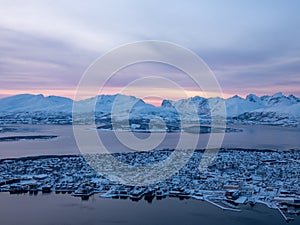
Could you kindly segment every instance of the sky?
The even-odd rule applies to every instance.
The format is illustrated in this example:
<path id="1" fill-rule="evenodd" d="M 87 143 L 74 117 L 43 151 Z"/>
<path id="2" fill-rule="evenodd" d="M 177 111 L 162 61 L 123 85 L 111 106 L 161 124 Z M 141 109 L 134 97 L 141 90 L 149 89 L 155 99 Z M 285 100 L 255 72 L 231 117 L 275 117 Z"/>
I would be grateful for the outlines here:
<path id="1" fill-rule="evenodd" d="M 47 1 L 0 0 L 0 97 L 24 93 L 64 96 L 74 98 L 78 84 L 86 69 L 99 57 L 120 45 L 143 40 L 158 40 L 171 42 L 189 49 L 201 57 L 213 72 L 222 89 L 224 98 L 237 94 L 243 97 L 250 93 L 260 95 L 270 95 L 280 91 L 286 94 L 300 95 L 300 12 L 300 1 L 296 0 L 282 1 L 278 0 L 268 1 L 233 1 L 178 1 L 174 0 L 158 1 L 154 0 L 98 1 Z M 128 84 L 145 76 L 162 76 L 171 80 L 184 89 L 186 96 L 205 95 L 188 76 L 178 69 L 166 65 L 146 63 L 131 66 L 117 72 L 101 92 L 108 94 L 118 93 Z M 159 103 L 162 99 L 178 99 L 184 97 L 171 87 L 165 87 L 154 82 L 133 87 L 126 94 L 135 95 L 155 104 Z"/>

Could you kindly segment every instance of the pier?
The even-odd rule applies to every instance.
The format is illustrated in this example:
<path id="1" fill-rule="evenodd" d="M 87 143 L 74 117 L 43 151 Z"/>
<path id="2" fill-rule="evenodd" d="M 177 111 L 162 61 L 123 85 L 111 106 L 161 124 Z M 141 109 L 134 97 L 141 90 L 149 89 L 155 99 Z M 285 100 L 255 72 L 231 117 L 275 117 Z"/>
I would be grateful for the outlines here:
<path id="1" fill-rule="evenodd" d="M 288 217 L 285 215 L 279 207 L 277 207 L 278 210 L 282 216 L 285 220 L 287 222 L 294 220 L 294 218 Z"/>
<path id="2" fill-rule="evenodd" d="M 235 209 L 222 206 L 206 198 L 204 198 L 204 202 L 205 201 L 214 205 L 222 209 L 223 210 L 227 210 L 237 212 L 241 212 L 241 210 L 239 209 Z"/>

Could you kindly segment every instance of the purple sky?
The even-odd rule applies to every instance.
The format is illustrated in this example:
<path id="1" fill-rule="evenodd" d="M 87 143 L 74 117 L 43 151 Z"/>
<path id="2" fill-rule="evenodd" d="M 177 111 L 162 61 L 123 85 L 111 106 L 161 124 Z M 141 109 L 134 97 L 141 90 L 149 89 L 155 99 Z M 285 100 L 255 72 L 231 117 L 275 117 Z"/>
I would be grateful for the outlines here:
<path id="1" fill-rule="evenodd" d="M 170 1 L 37 1 L 13 1 L 2 1 L 0 9 L 0 97 L 23 93 L 42 93 L 46 95 L 61 95 L 73 98 L 78 83 L 85 69 L 97 58 L 111 49 L 129 42 L 153 39 L 173 42 L 190 49 L 198 54 L 214 72 L 223 90 L 225 97 L 236 94 L 244 96 L 251 92 L 259 95 L 270 94 L 281 91 L 285 94 L 294 94 L 300 97 L 300 15 L 299 11 L 300 2 L 296 0 L 284 1 Z M 104 91 L 110 94 L 120 91 L 124 86 L 136 79 L 144 76 L 155 75 L 163 76 L 172 80 L 184 88 L 189 96 L 202 94 L 188 77 L 176 69 L 165 66 L 146 63 L 121 70 L 107 85 Z M 157 84 L 149 84 L 144 87 L 132 88 L 130 94 L 149 99 L 155 99 L 168 98 L 175 99 L 183 97 L 176 94 L 175 90 L 161 87 L 157 89 Z"/>

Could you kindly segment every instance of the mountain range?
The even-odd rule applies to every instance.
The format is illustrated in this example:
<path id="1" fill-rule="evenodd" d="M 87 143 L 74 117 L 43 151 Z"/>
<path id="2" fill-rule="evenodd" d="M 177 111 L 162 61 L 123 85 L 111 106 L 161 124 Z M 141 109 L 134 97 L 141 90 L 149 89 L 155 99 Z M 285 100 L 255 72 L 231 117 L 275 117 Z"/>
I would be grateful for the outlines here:
<path id="1" fill-rule="evenodd" d="M 166 121 L 178 121 L 178 113 L 175 109 L 180 109 L 187 122 L 195 119 L 190 112 L 191 106 L 196 108 L 200 121 L 209 122 L 212 108 L 220 104 L 224 103 L 226 107 L 226 117 L 228 123 L 261 124 L 288 126 L 298 126 L 300 123 L 300 98 L 293 95 L 286 96 L 279 92 L 271 96 L 266 95 L 260 97 L 251 93 L 245 99 L 236 95 L 227 99 L 217 97 L 213 98 L 206 98 L 198 96 L 175 101 L 171 100 L 163 100 L 161 105 L 157 107 L 153 105 L 146 103 L 141 99 L 135 97 L 118 94 L 114 95 L 101 95 L 76 102 L 81 107 L 82 112 L 96 103 L 95 108 L 97 118 L 100 122 L 106 120 L 112 116 L 117 120 L 125 120 L 128 116 L 128 109 L 130 109 L 130 120 L 148 120 L 158 116 Z M 73 100 L 68 98 L 57 96 L 50 96 L 46 97 L 41 94 L 37 95 L 27 94 L 21 94 L 0 99 L 0 123 L 52 123 L 67 124 L 72 122 L 72 114 Z M 111 116 L 112 108 L 115 113 Z"/>

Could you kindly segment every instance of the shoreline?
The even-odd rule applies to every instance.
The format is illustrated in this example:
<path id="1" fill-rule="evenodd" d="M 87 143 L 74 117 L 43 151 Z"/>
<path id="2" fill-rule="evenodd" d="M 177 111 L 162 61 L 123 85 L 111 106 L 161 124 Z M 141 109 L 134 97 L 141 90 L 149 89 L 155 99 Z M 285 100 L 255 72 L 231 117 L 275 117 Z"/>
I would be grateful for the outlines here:
<path id="1" fill-rule="evenodd" d="M 42 155 L 44 154 L 36 155 L 30 155 L 26 156 L 14 157 L 0 158 L 0 162 L 2 162 L 6 160 L 20 160 L 18 161 L 30 160 L 40 159 L 53 158 L 75 157 L 84 156 L 80 153 L 76 154 L 72 153 L 68 154 L 64 153 L 65 154 L 48 154 Z M 282 150 L 268 149 L 264 149 L 244 148 L 239 148 L 233 147 L 235 148 L 220 148 L 218 152 L 218 154 L 224 152 L 232 151 L 251 152 L 299 152 L 300 150 L 300 149 L 288 149 Z M 168 152 L 170 151 L 174 151 L 174 149 L 162 148 L 164 149 L 157 149 L 146 151 L 140 151 L 138 152 L 145 153 L 155 151 L 164 151 Z M 103 153 L 99 153 L 102 154 L 112 154 L 110 155 L 119 154 L 123 154 L 135 152 L 137 151 L 126 151 L 128 152 L 123 152 Z M 195 149 L 194 152 L 204 152 L 207 150 L 203 149 Z M 184 151 L 186 150 L 181 150 Z"/>
<path id="2" fill-rule="evenodd" d="M 36 224 L 74 224 L 79 225 L 88 220 L 92 224 L 113 224 L 115 218 L 122 222 L 128 219 L 128 215 L 134 215 L 133 219 L 127 220 L 129 222 L 119 224 L 137 225 L 140 224 L 161 224 L 161 217 L 162 217 L 166 224 L 175 224 L 175 221 L 182 221 L 177 224 L 197 224 L 202 221 L 205 224 L 211 224 L 218 225 L 223 223 L 228 224 L 250 225 L 254 219 L 258 225 L 286 224 L 279 211 L 270 209 L 262 204 L 256 204 L 253 208 L 249 205 L 241 205 L 241 212 L 237 212 L 222 210 L 204 201 L 199 201 L 192 199 L 188 199 L 180 200 L 176 198 L 168 198 L 161 200 L 153 200 L 152 205 L 144 201 L 134 202 L 129 200 L 117 199 L 103 199 L 96 195 L 88 201 L 83 201 L 79 198 L 75 198 L 66 194 L 39 194 L 35 196 L 23 195 L 9 195 L 9 193 L 0 193 L 0 200 L 3 204 L 3 213 L 3 219 L 12 222 L 8 224 L 18 224 L 23 220 L 25 225 Z M 16 217 L 11 217 L 9 211 L 15 212 L 21 210 L 22 212 L 26 209 L 27 213 L 21 213 Z M 44 215 L 38 222 L 37 216 L 32 217 L 26 216 L 33 212 Z M 290 224 L 298 224 L 300 220 L 299 215 Z M 28 204 L 28 207 L 23 208 L 24 204 Z M 188 218 L 184 221 L 179 220 L 182 218 Z M 72 212 L 73 218 L 69 216 Z M 49 214 L 49 210 L 54 213 Z M 53 218 L 55 212 L 57 216 Z M 158 219 L 157 215 L 161 215 Z M 77 216 L 75 220 L 73 216 Z M 105 218 L 105 222 L 101 221 Z M 244 218 L 243 222 L 240 218 Z"/>
<path id="3" fill-rule="evenodd" d="M 277 207 L 292 212 L 299 213 L 297 208 L 300 204 L 299 188 L 295 188 L 294 184 L 299 182 L 299 178 L 287 175 L 299 170 L 300 152 L 294 150 L 286 151 L 242 149 L 238 148 L 223 148 L 210 164 L 204 171 L 199 171 L 199 163 L 205 155 L 203 149 L 198 149 L 193 152 L 188 161 L 183 167 L 179 167 L 177 172 L 165 180 L 159 182 L 136 185 L 111 180 L 102 174 L 118 177 L 123 177 L 125 171 L 117 171 L 112 168 L 107 154 L 95 154 L 98 165 L 102 166 L 102 172 L 96 172 L 81 154 L 43 155 L 4 159 L 0 159 L 0 191 L 16 194 L 27 193 L 33 194 L 54 192 L 71 194 L 75 197 L 87 199 L 92 195 L 99 193 L 105 193 L 100 197 L 109 198 L 127 198 L 137 202 L 143 198 L 150 203 L 154 198 L 175 197 L 181 199 L 192 198 L 199 200 L 207 200 L 217 207 L 219 201 L 222 209 L 235 209 L 235 205 L 250 203 L 263 203 L 270 208 Z M 131 166 L 151 166 L 169 157 L 174 149 L 155 150 L 138 152 L 111 153 L 112 157 Z M 170 173 L 167 167 L 160 171 L 161 174 Z M 181 150 L 180 155 L 185 154 L 187 150 Z M 275 181 L 281 181 L 282 185 L 278 186 Z M 223 201 L 229 202 L 223 208 Z M 282 170 L 279 177 L 277 171 L 278 169 Z M 174 167 L 180 162 L 174 161 Z M 146 172 L 143 179 L 149 177 Z"/>
<path id="4" fill-rule="evenodd" d="M 196 201 L 199 203 L 205 203 L 213 205 L 221 211 L 225 211 L 229 212 L 240 213 L 244 211 L 243 206 L 250 206 L 254 209 L 257 203 L 258 206 L 264 206 L 271 210 L 275 212 L 277 211 L 282 217 L 285 222 L 292 222 L 296 219 L 297 221 L 300 215 L 296 215 L 296 217 L 290 217 L 294 215 L 283 211 L 278 207 L 275 208 L 268 206 L 268 204 L 262 202 L 258 202 L 253 206 L 249 202 L 241 204 L 233 208 L 223 206 L 207 198 L 200 199 L 192 198 L 194 197 L 184 198 L 168 196 L 167 196 L 163 198 L 155 198 L 155 201 L 163 201 L 169 199 L 177 199 L 180 201 Z M 71 194 L 66 193 L 62 193 L 58 194 L 54 192 L 49 192 L 51 193 L 41 193 L 41 195 L 47 195 L 64 196 L 68 195 L 71 196 Z M 137 202 L 137 201 L 131 199 L 123 198 L 109 198 L 112 201 L 118 200 L 122 201 L 126 201 Z M 40 194 L 36 194 L 34 195 L 26 193 L 21 193 L 23 194 L 15 194 L 13 195 L 19 196 L 30 196 L 35 197 L 40 196 Z M 97 193 L 92 194 L 100 200 L 100 201 L 108 198 L 102 198 L 101 199 L 101 194 L 102 193 Z M 1 192 L 0 190 L 0 195 L 5 194 L 12 195 L 7 192 Z M 81 201 L 87 201 L 90 199 L 86 198 L 88 199 L 81 199 Z M 150 203 L 148 200 L 148 204 L 152 204 L 152 200 Z"/>

